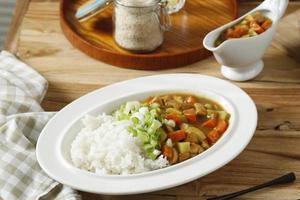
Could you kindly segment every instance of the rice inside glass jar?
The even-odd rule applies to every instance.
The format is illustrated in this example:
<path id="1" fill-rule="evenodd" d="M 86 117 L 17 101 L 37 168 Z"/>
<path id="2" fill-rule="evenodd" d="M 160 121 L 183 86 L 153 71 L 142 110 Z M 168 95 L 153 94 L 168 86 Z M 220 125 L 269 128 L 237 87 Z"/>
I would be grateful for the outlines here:
<path id="1" fill-rule="evenodd" d="M 169 24 L 168 16 L 159 0 L 115 0 L 114 13 L 114 39 L 118 46 L 127 50 L 141 53 L 154 51 L 157 48 L 163 43 L 164 37 L 163 35 L 165 30 L 168 28 Z"/>

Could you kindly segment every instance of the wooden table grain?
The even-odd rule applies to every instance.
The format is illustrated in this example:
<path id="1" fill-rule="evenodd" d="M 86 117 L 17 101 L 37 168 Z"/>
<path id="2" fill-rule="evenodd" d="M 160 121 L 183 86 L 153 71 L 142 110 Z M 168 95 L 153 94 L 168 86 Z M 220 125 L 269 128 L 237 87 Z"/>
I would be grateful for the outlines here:
<path id="1" fill-rule="evenodd" d="M 297 22 L 300 18 L 300 2 L 296 1 L 290 4 L 286 15 L 279 24 L 279 28 L 270 47 L 264 56 L 265 68 L 261 74 L 254 80 L 241 83 L 235 82 L 233 83 L 244 89 L 255 101 L 259 114 L 258 126 L 253 139 L 244 151 L 235 159 L 224 167 L 200 179 L 178 187 L 153 193 L 130 196 L 108 196 L 82 193 L 84 199 L 98 200 L 107 199 L 138 199 L 197 200 L 238 190 L 264 182 L 293 170 L 300 178 L 300 34 L 297 28 Z M 219 66 L 213 57 L 191 65 L 175 69 L 156 71 L 143 71 L 123 69 L 105 64 L 90 58 L 71 46 L 62 33 L 59 25 L 58 0 L 19 0 L 19 6 L 13 20 L 13 25 L 6 44 L 7 49 L 14 53 L 42 74 L 49 82 L 49 89 L 43 102 L 44 109 L 48 111 L 57 111 L 75 99 L 93 90 L 116 82 L 146 75 L 183 72 L 210 75 L 222 78 Z M 300 199 L 300 180 L 292 184 L 274 187 L 243 196 L 238 199 L 251 200 L 293 200 Z M 243 13 L 257 5 L 257 2 L 241 1 L 239 5 L 239 12 Z"/>

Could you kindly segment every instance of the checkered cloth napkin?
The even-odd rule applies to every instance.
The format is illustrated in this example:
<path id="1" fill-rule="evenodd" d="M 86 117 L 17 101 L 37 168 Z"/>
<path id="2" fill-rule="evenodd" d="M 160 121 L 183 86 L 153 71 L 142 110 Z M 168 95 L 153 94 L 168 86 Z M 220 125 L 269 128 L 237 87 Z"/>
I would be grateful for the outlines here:
<path id="1" fill-rule="evenodd" d="M 0 199 L 7 200 L 42 200 L 46 199 L 61 200 L 76 200 L 81 198 L 75 191 L 68 187 L 60 184 L 48 177 L 42 170 L 37 162 L 35 152 L 35 146 L 40 133 L 42 129 L 50 118 L 55 114 L 44 112 L 40 105 L 47 88 L 47 81 L 35 71 L 25 64 L 19 61 L 10 53 L 3 51 L 0 54 Z"/>

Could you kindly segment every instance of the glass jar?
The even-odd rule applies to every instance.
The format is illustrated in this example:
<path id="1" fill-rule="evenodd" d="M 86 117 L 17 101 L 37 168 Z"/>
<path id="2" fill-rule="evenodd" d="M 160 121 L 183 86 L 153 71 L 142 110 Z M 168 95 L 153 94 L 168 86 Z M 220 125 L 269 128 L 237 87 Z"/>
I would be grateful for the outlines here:
<path id="1" fill-rule="evenodd" d="M 117 45 L 124 49 L 138 53 L 150 52 L 155 50 L 163 43 L 164 37 L 164 32 L 168 30 L 171 26 L 169 16 L 166 9 L 166 4 L 159 0 L 115 0 L 114 3 L 114 39 Z"/>

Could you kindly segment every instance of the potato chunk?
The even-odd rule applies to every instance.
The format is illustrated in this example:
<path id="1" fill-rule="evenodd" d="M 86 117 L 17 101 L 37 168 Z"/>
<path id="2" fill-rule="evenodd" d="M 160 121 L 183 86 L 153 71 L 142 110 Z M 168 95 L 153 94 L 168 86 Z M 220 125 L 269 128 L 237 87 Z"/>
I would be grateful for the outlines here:
<path id="1" fill-rule="evenodd" d="M 179 161 L 181 162 L 190 158 L 190 152 L 186 152 L 184 153 L 180 153 L 179 156 Z"/>

